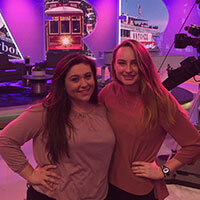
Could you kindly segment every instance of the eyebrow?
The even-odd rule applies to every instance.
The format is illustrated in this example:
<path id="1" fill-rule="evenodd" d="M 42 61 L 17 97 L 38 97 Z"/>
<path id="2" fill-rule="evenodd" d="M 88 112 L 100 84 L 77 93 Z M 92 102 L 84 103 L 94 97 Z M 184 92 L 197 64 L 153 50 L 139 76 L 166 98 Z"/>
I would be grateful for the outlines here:
<path id="1" fill-rule="evenodd" d="M 123 59 L 119 58 L 121 59 L 115 59 L 118 61 L 125 61 L 127 60 Z"/>
<path id="2" fill-rule="evenodd" d="M 120 59 L 115 59 L 118 61 L 126 61 L 126 59 L 118 58 Z M 138 61 L 136 59 L 132 59 L 131 61 Z"/>
<path id="3" fill-rule="evenodd" d="M 71 75 L 69 78 L 76 77 L 80 77 L 80 75 L 76 74 Z M 84 75 L 84 76 L 88 74 L 92 74 L 92 72 L 86 72 Z"/>

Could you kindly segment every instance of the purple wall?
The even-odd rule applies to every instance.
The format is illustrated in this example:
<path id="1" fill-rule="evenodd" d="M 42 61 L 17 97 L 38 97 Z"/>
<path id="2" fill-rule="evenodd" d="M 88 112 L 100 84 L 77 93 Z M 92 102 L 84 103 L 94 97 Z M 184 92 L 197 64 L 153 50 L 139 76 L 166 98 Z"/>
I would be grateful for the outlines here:
<path id="1" fill-rule="evenodd" d="M 5 19 L 12 33 L 21 52 L 23 56 L 30 56 L 32 62 L 37 62 L 41 61 L 45 59 L 45 51 L 44 28 L 44 0 L 0 0 L 0 8 Z M 97 13 L 97 19 L 98 21 L 95 29 L 92 34 L 87 37 L 83 39 L 86 44 L 91 50 L 96 57 L 98 57 L 100 51 L 108 50 L 114 48 L 117 42 L 118 34 L 117 16 L 118 14 L 118 0 L 89 0 L 88 2 L 93 5 Z"/>
<path id="2" fill-rule="evenodd" d="M 119 11 L 118 10 L 119 4 L 119 0 L 88 0 L 89 3 L 93 6 L 97 13 L 97 23 L 94 31 L 90 35 L 83 39 L 83 40 L 97 58 L 98 58 L 100 52 L 113 49 L 116 45 L 118 42 L 118 15 Z"/>
<path id="3" fill-rule="evenodd" d="M 0 8 L 5 19 L 21 51 L 23 56 L 30 56 L 32 62 L 38 62 L 45 59 L 44 23 L 44 0 L 0 0 Z M 119 0 L 87 0 L 95 9 L 97 13 L 97 24 L 92 34 L 83 39 L 86 44 L 91 50 L 96 57 L 98 57 L 100 52 L 113 49 L 117 43 L 118 39 L 118 14 Z M 179 30 L 190 9 L 196 0 L 163 0 L 166 5 L 167 5 L 169 13 L 169 23 L 164 33 L 157 38 L 158 45 L 161 49 L 161 55 L 166 55 L 170 47 L 174 40 L 175 35 Z M 200 8 L 199 10 L 196 5 L 187 21 L 186 26 L 193 24 L 200 26 Z M 184 49 L 175 49 L 174 46 L 170 52 L 170 55 L 184 55 L 188 56 L 192 55 L 196 55 L 196 50 L 192 47 L 188 47 Z M 189 33 L 188 36 L 192 36 Z"/>
<path id="4" fill-rule="evenodd" d="M 168 9 L 169 15 L 169 19 L 168 24 L 165 30 L 157 39 L 157 43 L 161 50 L 161 55 L 166 55 L 170 47 L 174 41 L 175 33 L 176 35 L 179 31 L 187 16 L 195 2 L 195 0 L 175 0 L 177 1 L 171 0 L 163 0 L 166 5 Z M 192 37 L 196 38 L 188 33 L 188 32 L 184 30 L 184 27 L 193 24 L 200 26 L 200 9 L 199 9 L 197 4 L 195 4 L 194 8 L 188 18 L 181 32 L 181 33 L 185 33 L 189 36 L 187 37 Z M 190 46 L 188 46 L 184 49 L 180 49 L 174 48 L 174 44 L 171 51 L 169 55 L 181 55 L 190 56 L 194 56 L 198 55 L 196 49 Z"/>

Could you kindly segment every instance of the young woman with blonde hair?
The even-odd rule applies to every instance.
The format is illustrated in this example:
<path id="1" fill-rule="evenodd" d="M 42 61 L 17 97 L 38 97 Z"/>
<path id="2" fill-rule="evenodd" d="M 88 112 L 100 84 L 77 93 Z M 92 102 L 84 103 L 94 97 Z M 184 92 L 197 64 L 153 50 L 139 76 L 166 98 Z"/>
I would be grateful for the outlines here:
<path id="1" fill-rule="evenodd" d="M 141 200 L 139 199 L 152 200 L 156 199 L 163 200 L 168 194 L 167 189 L 164 183 L 164 177 L 169 175 L 185 164 L 194 162 L 200 154 L 200 135 L 197 130 L 188 119 L 183 110 L 171 94 L 165 88 L 160 81 L 151 57 L 147 49 L 140 43 L 134 40 L 125 40 L 114 49 L 111 68 L 114 81 L 109 84 L 100 92 L 99 97 L 100 101 L 104 103 L 107 108 L 108 118 L 114 131 L 116 138 L 116 144 L 111 164 L 109 178 L 110 182 L 109 195 L 109 200 Z M 157 154 L 164 140 L 167 132 L 180 144 L 181 148 L 175 156 L 164 165 L 160 167 L 155 162 Z"/>

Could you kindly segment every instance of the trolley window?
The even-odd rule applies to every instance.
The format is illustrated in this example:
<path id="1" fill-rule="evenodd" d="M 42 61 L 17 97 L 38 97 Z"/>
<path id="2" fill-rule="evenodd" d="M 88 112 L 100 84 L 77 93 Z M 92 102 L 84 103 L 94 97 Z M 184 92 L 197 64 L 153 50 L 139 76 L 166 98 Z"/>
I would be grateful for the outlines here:
<path id="1" fill-rule="evenodd" d="M 63 21 L 61 21 L 61 33 L 69 33 L 70 32 L 69 27 L 69 21 L 67 20 Z"/>
<path id="2" fill-rule="evenodd" d="M 81 27 L 80 29 L 81 24 L 80 26 L 80 21 L 78 20 L 73 20 L 72 23 L 72 33 L 80 33 L 81 31 Z"/>
<path id="3" fill-rule="evenodd" d="M 50 33 L 58 33 L 58 21 L 50 21 Z"/>

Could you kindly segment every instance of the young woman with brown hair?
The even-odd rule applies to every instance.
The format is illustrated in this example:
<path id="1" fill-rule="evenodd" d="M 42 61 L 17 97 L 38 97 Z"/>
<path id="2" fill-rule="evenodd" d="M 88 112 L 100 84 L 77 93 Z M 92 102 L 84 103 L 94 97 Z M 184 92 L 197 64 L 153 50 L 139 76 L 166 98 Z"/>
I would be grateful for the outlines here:
<path id="1" fill-rule="evenodd" d="M 96 67 L 95 63 L 84 55 L 76 54 L 69 54 L 58 63 L 53 76 L 51 88 L 49 93 L 42 103 L 34 105 L 25 111 L 16 119 L 2 130 L 0 136 L 0 154 L 7 163 L 9 167 L 28 181 L 27 200 L 71 200 L 90 199 L 101 200 L 106 198 L 108 189 L 108 170 L 115 140 L 113 132 L 108 122 L 106 115 L 106 111 L 103 105 L 98 104 L 97 97 L 97 90 Z M 24 143 L 33 138 L 33 151 L 35 160 L 37 164 L 37 169 L 33 168 L 20 148 Z"/>

